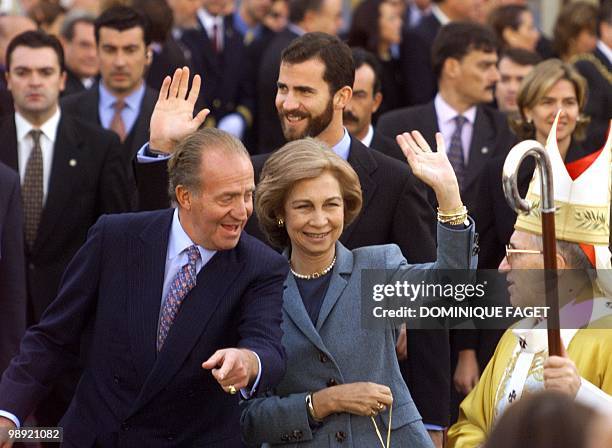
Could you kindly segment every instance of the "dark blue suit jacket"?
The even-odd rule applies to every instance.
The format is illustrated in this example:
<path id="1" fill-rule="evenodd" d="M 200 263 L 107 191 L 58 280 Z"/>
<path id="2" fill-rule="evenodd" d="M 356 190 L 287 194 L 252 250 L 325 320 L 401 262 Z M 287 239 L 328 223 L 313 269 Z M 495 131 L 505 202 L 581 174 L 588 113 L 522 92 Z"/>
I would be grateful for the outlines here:
<path id="1" fill-rule="evenodd" d="M 19 342 L 25 330 L 26 322 L 26 286 L 25 271 L 22 203 L 20 193 L 19 174 L 0 162 L 0 375 L 18 350 Z"/>
<path id="2" fill-rule="evenodd" d="M 65 274 L 58 298 L 51 304 L 38 325 L 30 328 L 22 342 L 21 351 L 4 374 L 0 387 L 0 408 L 15 414 L 23 421 L 62 371 L 77 361 L 80 343 L 87 347 L 84 372 L 70 407 L 60 423 L 64 428 L 64 446 L 143 447 L 173 446 L 240 447 L 238 396 L 226 395 L 208 370 L 200 367 L 217 349 L 231 347 L 249 348 L 259 355 L 262 364 L 261 391 L 279 382 L 284 372 L 285 356 L 281 343 L 281 320 L 282 288 L 289 266 L 284 258 L 245 233 L 235 249 L 217 252 L 198 274 L 197 285 L 186 298 L 160 353 L 156 352 L 156 339 L 168 240 L 172 217 L 172 209 L 145 213 L 103 216 L 91 230 L 86 243 L 71 262 Z"/>

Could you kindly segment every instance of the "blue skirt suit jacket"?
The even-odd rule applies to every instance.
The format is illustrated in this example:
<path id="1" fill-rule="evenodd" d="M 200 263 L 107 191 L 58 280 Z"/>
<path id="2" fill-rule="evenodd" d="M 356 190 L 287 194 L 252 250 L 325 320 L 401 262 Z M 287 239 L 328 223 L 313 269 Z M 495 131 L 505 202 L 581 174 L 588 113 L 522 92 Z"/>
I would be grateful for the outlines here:
<path id="1" fill-rule="evenodd" d="M 397 331 L 390 325 L 384 330 L 367 330 L 361 325 L 361 269 L 396 269 L 395 278 L 413 269 L 475 269 L 477 263 L 473 222 L 464 230 L 455 230 L 438 224 L 438 249 L 436 263 L 408 265 L 398 246 L 393 244 L 360 248 L 350 251 L 339 242 L 336 243 L 336 263 L 315 327 L 306 311 L 294 277 L 290 273 L 285 283 L 283 303 L 283 343 L 287 357 L 287 369 L 284 377 L 273 393 L 242 402 L 241 428 L 244 441 L 251 446 L 266 446 L 277 445 L 307 447 L 378 447 L 380 443 L 370 417 L 342 413 L 329 415 L 319 427 L 310 427 L 305 399 L 306 395 L 332 385 L 359 382 L 371 382 L 389 386 L 394 397 L 392 417 L 391 447 L 433 447 L 400 371 L 395 350 Z M 384 441 L 387 434 L 388 410 L 379 415 L 376 419 Z"/>

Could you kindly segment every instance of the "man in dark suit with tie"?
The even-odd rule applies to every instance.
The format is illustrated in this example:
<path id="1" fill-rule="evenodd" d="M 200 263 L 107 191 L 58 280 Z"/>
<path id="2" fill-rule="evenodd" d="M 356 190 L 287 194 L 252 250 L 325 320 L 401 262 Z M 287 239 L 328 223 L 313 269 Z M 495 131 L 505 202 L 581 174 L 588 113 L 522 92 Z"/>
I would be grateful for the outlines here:
<path id="1" fill-rule="evenodd" d="M 131 204 L 141 209 L 148 209 L 146 191 L 142 195 L 137 195 L 136 180 L 132 162 L 138 150 L 148 139 L 149 123 L 158 93 L 146 86 L 144 79 L 146 69 L 151 60 L 151 52 L 148 46 L 151 42 L 149 26 L 147 20 L 138 12 L 128 7 L 118 6 L 106 10 L 95 21 L 95 35 L 97 43 L 101 80 L 85 92 L 68 96 L 62 100 L 62 109 L 65 113 L 115 132 L 122 142 L 121 152 L 123 164 L 132 187 Z"/>
<path id="2" fill-rule="evenodd" d="M 449 23 L 457 21 L 475 21 L 479 18 L 482 0 L 433 0 L 431 14 L 423 17 L 418 25 L 405 31 L 402 40 L 400 51 L 405 90 L 404 104 L 414 105 L 423 104 L 429 101 L 434 97 L 437 90 L 436 76 L 432 69 L 431 50 L 435 39 L 440 29 Z"/>
<path id="3" fill-rule="evenodd" d="M 26 328 L 26 288 L 23 231 L 23 215 L 20 191 L 19 176 L 16 172 L 4 164 L 0 162 L 0 317 L 0 374 L 5 370 L 13 356 L 18 352 L 20 340 Z"/>
<path id="4" fill-rule="evenodd" d="M 114 135 L 64 113 L 58 106 L 58 98 L 65 81 L 62 47 L 57 39 L 35 30 L 18 35 L 9 45 L 7 52 L 7 85 L 14 98 L 15 114 L 0 121 L 0 160 L 18 172 L 21 178 L 24 207 L 24 222 L 27 271 L 28 324 L 37 323 L 57 292 L 61 277 L 69 261 L 86 239 L 87 231 L 100 215 L 128 210 L 128 188 L 118 149 L 119 143 Z M 71 398 L 70 381 L 66 380 L 53 399 L 47 402 L 48 407 L 40 408 L 37 415 L 40 424 L 56 425 Z"/>
<path id="5" fill-rule="evenodd" d="M 178 447 L 195 446 L 241 448 L 238 390 L 245 396 L 274 387 L 284 374 L 285 356 L 281 343 L 281 312 L 283 283 L 289 269 L 286 259 L 242 231 L 253 209 L 254 174 L 246 149 L 237 139 L 215 128 L 189 132 L 169 164 L 170 191 L 178 209 L 105 216 L 92 227 L 86 242 L 68 267 L 59 293 L 40 323 L 26 333 L 19 353 L 0 381 L 0 427 L 13 427 L 20 424 L 39 400 L 43 400 L 50 384 L 77 360 L 82 335 L 88 334 L 84 370 L 71 405 L 61 421 L 65 447 Z M 188 120 L 180 120 L 169 127 L 191 126 Z"/>
<path id="6" fill-rule="evenodd" d="M 474 210 L 477 201 L 480 174 L 487 161 L 494 157 L 503 157 L 509 151 L 515 138 L 509 129 L 505 115 L 485 105 L 493 100 L 494 87 L 499 78 L 497 67 L 497 43 L 492 31 L 481 25 L 464 22 L 447 24 L 438 34 L 432 52 L 434 68 L 438 81 L 439 91 L 434 100 L 426 104 L 396 110 L 384 114 L 377 123 L 377 130 L 391 138 L 406 129 L 418 129 L 430 144 L 435 148 L 435 132 L 441 132 L 448 143 L 447 151 L 458 178 L 464 201 L 469 210 Z M 398 149 L 395 156 L 399 159 L 403 156 Z M 435 202 L 434 196 L 430 194 L 431 201 Z"/>
<path id="7" fill-rule="evenodd" d="M 180 31 L 180 41 L 191 53 L 191 66 L 195 72 L 203 75 L 206 88 L 201 93 L 198 103 L 198 108 L 206 107 L 211 110 L 205 125 L 220 128 L 241 139 L 253 123 L 254 97 L 253 86 L 249 78 L 250 69 L 248 64 L 246 51 L 241 34 L 234 28 L 232 15 L 224 16 L 227 0 L 204 0 L 197 12 L 197 24 L 195 29 L 184 29 Z"/>

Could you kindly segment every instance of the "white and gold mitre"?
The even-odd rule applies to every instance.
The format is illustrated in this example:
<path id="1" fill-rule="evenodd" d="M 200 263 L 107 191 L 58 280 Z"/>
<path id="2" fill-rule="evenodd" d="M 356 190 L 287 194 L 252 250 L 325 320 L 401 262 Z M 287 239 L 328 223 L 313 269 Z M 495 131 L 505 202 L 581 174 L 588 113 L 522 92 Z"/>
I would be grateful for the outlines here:
<path id="1" fill-rule="evenodd" d="M 604 147 L 597 153 L 589 157 L 593 159 L 583 171 L 573 179 L 559 153 L 556 136 L 557 123 L 561 112 L 556 117 L 547 140 L 546 149 L 551 161 L 553 176 L 554 196 L 556 209 L 555 216 L 556 239 L 586 245 L 594 246 L 598 265 L 603 267 L 600 262 L 610 265 L 609 237 L 611 187 L 612 149 L 612 132 L 608 132 L 608 138 Z M 533 205 L 532 209 L 527 215 L 519 215 L 515 224 L 515 229 L 541 235 L 542 230 L 540 205 L 541 201 L 540 178 L 539 170 L 536 169 L 526 197 Z M 534 146 L 542 146 L 537 141 L 528 141 Z"/>

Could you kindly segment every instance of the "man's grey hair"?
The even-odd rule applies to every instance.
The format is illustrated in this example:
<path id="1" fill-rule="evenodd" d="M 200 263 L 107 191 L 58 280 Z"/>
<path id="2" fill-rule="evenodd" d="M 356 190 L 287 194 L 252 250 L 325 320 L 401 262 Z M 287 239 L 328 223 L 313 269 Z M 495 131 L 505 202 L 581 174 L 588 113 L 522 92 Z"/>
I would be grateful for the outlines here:
<path id="1" fill-rule="evenodd" d="M 200 194 L 202 186 L 201 168 L 204 151 L 220 151 L 226 154 L 237 154 L 249 158 L 249 154 L 242 142 L 235 137 L 228 133 L 214 128 L 203 128 L 187 136 L 178 144 L 174 153 L 168 163 L 168 176 L 169 180 L 168 191 L 171 200 L 176 202 L 176 187 L 182 185 L 194 194 Z"/>
<path id="2" fill-rule="evenodd" d="M 71 42 L 74 38 L 75 28 L 78 23 L 85 23 L 90 24 L 93 26 L 95 22 L 95 15 L 83 10 L 74 10 L 67 13 L 60 29 L 60 34 L 66 41 Z"/>

